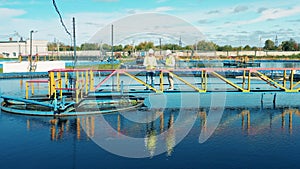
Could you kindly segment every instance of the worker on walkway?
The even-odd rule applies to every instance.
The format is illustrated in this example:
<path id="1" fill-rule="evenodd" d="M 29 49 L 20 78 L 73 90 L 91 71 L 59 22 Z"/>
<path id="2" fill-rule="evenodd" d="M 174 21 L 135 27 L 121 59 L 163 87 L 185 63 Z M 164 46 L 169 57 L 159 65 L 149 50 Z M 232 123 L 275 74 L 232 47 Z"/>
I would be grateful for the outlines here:
<path id="1" fill-rule="evenodd" d="M 172 50 L 167 50 L 166 53 L 166 60 L 165 64 L 167 69 L 172 70 L 174 69 L 175 65 L 175 59 L 172 52 L 170 51 Z M 168 73 L 168 78 L 169 86 L 168 90 L 174 90 L 174 84 L 173 75 L 170 73 Z"/>
<path id="2" fill-rule="evenodd" d="M 146 73 L 146 84 L 149 84 L 149 81 L 151 81 L 151 86 L 154 87 L 154 76 L 155 70 L 157 66 L 157 61 L 154 55 L 154 51 L 153 49 L 149 49 L 148 54 L 147 56 L 146 54 L 143 64 L 146 68 L 147 72 Z M 148 88 L 149 87 L 146 87 L 146 91 Z"/>

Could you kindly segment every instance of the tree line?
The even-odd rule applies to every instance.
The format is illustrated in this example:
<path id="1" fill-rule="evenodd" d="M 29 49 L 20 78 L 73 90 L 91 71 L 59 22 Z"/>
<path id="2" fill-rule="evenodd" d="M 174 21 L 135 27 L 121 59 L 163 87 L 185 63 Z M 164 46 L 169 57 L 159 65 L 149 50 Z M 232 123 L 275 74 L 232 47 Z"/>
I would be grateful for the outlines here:
<path id="1" fill-rule="evenodd" d="M 249 51 L 257 51 L 261 50 L 278 51 L 300 51 L 299 45 L 293 38 L 287 41 L 283 41 L 283 42 L 277 46 L 273 40 L 267 39 L 265 42 L 263 47 L 249 46 L 249 45 L 234 47 L 230 45 L 226 45 L 222 46 L 218 45 L 213 42 L 209 41 L 198 41 L 197 44 L 184 46 L 180 46 L 179 44 L 168 44 L 156 45 L 152 42 L 147 42 L 149 41 L 142 42 L 137 45 L 119 45 L 113 46 L 113 50 L 116 52 L 125 52 L 146 51 L 151 48 L 155 50 L 165 50 L 169 49 L 174 50 L 186 50 L 209 51 L 242 51 L 240 50 Z M 76 51 L 93 50 L 97 50 L 110 51 L 112 50 L 112 46 L 107 44 L 88 43 L 84 43 L 76 47 Z M 55 43 L 48 43 L 48 51 L 73 51 L 73 46 L 67 45 L 60 42 L 59 44 Z"/>

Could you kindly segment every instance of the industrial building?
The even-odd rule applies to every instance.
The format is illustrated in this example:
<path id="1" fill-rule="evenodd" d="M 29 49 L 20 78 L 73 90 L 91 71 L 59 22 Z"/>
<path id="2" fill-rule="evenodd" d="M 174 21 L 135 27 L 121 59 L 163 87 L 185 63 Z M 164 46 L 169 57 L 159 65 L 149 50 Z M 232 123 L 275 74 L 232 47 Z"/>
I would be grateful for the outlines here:
<path id="1" fill-rule="evenodd" d="M 0 41 L 0 58 L 18 58 L 18 56 L 23 55 L 21 56 L 26 56 L 30 55 L 30 40 L 23 40 L 21 37 L 21 39 L 16 41 L 11 38 L 10 37 L 9 41 Z M 32 50 L 32 55 L 48 55 L 48 49 L 47 47 L 48 41 L 42 40 L 32 40 L 32 45 L 31 52 Z"/>

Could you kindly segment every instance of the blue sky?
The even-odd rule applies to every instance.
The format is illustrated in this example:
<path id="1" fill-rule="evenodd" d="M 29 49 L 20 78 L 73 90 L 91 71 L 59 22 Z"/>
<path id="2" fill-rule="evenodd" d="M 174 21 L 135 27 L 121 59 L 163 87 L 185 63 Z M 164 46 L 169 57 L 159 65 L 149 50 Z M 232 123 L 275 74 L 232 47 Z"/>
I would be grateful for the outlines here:
<path id="1" fill-rule="evenodd" d="M 184 20 L 198 29 L 201 33 L 205 35 L 206 40 L 212 41 L 220 45 L 229 44 L 237 46 L 248 44 L 252 46 L 262 46 L 265 40 L 270 39 L 274 41 L 277 34 L 279 42 L 293 38 L 300 43 L 300 5 L 298 1 L 294 0 L 285 1 L 279 0 L 251 0 L 253 1 L 228 0 L 143 0 L 55 0 L 63 17 L 65 23 L 70 31 L 72 30 L 72 17 L 76 17 L 77 39 L 78 44 L 89 42 L 92 37 L 100 30 L 109 25 L 127 16 L 137 15 L 152 12 L 171 15 Z M 53 41 L 56 39 L 66 44 L 70 44 L 70 39 L 59 22 L 59 18 L 54 8 L 51 0 L 0 0 L 0 19 L 1 23 L 0 30 L 0 41 L 7 40 L 11 35 L 14 39 L 18 38 L 12 34 L 17 32 L 26 39 L 29 35 L 30 29 L 39 31 L 33 35 L 35 39 Z"/>

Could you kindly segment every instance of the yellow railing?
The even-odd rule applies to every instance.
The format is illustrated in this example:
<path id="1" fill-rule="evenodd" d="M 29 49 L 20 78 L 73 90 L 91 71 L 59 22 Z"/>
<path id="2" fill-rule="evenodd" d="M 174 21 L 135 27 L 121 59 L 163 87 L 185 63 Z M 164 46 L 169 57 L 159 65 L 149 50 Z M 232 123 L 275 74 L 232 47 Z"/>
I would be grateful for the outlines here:
<path id="1" fill-rule="evenodd" d="M 29 99 L 30 84 L 31 86 L 31 94 L 35 95 L 34 83 L 48 83 L 48 95 L 50 99 L 52 97 L 57 98 L 57 93 L 59 90 L 59 97 L 63 97 L 63 90 L 71 90 L 75 92 L 76 98 L 76 102 L 79 102 L 83 95 L 88 95 L 89 92 L 93 92 L 99 88 L 111 78 L 115 75 L 117 79 L 116 83 L 117 91 L 121 91 L 121 82 L 122 74 L 132 79 L 143 86 L 148 88 L 156 93 L 164 93 L 164 74 L 168 73 L 183 84 L 197 92 L 203 93 L 207 92 L 209 83 L 208 84 L 209 75 L 212 75 L 241 92 L 251 92 L 251 88 L 252 76 L 255 75 L 267 83 L 286 92 L 299 92 L 300 88 L 300 81 L 295 81 L 294 72 L 296 70 L 300 71 L 300 68 L 255 68 L 238 68 L 232 69 L 202 68 L 200 69 L 177 69 L 173 70 L 161 69 L 155 71 L 159 71 L 159 88 L 156 88 L 146 83 L 134 74 L 137 72 L 145 72 L 146 70 L 119 69 L 117 70 L 101 70 L 79 69 L 62 69 L 49 71 L 49 79 L 44 81 L 32 80 L 26 82 L 26 98 Z M 234 71 L 232 70 L 242 72 L 242 81 L 234 80 L 221 75 L 219 72 Z M 195 72 L 199 75 L 200 84 L 198 83 L 193 84 L 183 76 L 178 74 L 188 72 Z M 261 72 L 264 70 L 274 70 L 278 70 L 282 72 L 282 76 L 281 80 L 269 77 Z M 112 72 L 108 75 L 95 87 L 94 80 L 94 72 Z M 70 81 L 69 73 L 75 73 L 74 83 Z M 63 74 L 65 79 L 61 78 Z"/>
<path id="2" fill-rule="evenodd" d="M 268 83 L 273 85 L 276 89 L 278 87 L 283 90 L 287 92 L 299 92 L 300 88 L 298 85 L 300 85 L 300 81 L 295 82 L 294 75 L 293 71 L 297 69 L 293 68 L 290 69 L 286 68 L 250 68 L 222 68 L 224 69 L 216 68 L 202 68 L 198 69 L 183 69 L 175 70 L 176 72 L 183 73 L 187 71 L 200 72 L 201 76 L 200 75 L 201 85 L 191 83 L 182 76 L 177 74 L 172 71 L 166 69 L 156 70 L 160 72 L 159 75 L 159 87 L 158 89 L 147 84 L 132 73 L 141 72 L 145 72 L 145 70 L 129 70 L 131 69 L 125 70 L 123 69 L 119 70 L 115 70 L 97 86 L 98 89 L 103 83 L 116 74 L 117 80 L 117 91 L 120 91 L 120 79 L 122 74 L 127 76 L 134 80 L 138 83 L 148 88 L 157 93 L 164 93 L 164 73 L 170 73 L 173 77 L 182 82 L 187 86 L 191 88 L 197 92 L 207 92 L 208 80 L 209 79 L 208 74 L 212 75 L 217 78 L 241 92 L 251 92 L 251 86 L 253 75 L 257 75 L 260 79 Z M 276 79 L 267 76 L 259 71 L 266 70 L 274 70 L 278 70 L 283 72 L 283 78 L 282 83 Z M 225 72 L 228 71 L 239 71 L 242 75 L 242 80 L 241 82 L 221 75 L 221 74 L 217 72 Z M 288 78 L 287 76 L 287 71 L 292 71 Z M 289 79 L 289 87 L 287 87 L 287 79 Z"/>
<path id="3" fill-rule="evenodd" d="M 77 103 L 82 98 L 83 98 L 84 93 L 86 96 L 90 91 L 94 91 L 94 78 L 93 71 L 91 70 L 86 69 L 78 70 L 74 70 L 60 69 L 62 70 L 57 70 L 49 71 L 48 90 L 48 96 L 49 98 L 53 97 L 55 100 L 57 97 L 57 93 L 59 90 L 59 97 L 62 98 L 63 96 L 63 90 L 68 90 L 75 91 L 75 98 Z M 76 78 L 72 79 L 68 73 L 74 73 Z M 28 91 L 26 87 L 26 96 L 28 96 Z M 62 78 L 62 73 L 64 73 L 64 77 L 65 79 Z"/>

